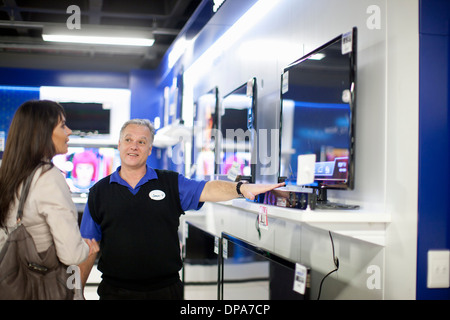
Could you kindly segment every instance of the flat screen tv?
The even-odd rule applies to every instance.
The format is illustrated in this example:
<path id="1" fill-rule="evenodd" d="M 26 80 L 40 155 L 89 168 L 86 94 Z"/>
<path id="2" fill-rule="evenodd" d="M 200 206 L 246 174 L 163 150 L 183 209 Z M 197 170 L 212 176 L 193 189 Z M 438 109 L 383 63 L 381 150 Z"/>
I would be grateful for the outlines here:
<path id="1" fill-rule="evenodd" d="M 55 166 L 58 167 L 65 177 L 68 185 L 72 193 L 75 195 L 89 192 L 89 188 L 95 184 L 96 182 L 114 172 L 120 164 L 119 152 L 117 148 L 112 146 L 69 146 L 67 154 L 61 155 L 56 155 L 52 160 Z"/>
<path id="2" fill-rule="evenodd" d="M 254 183 L 255 181 L 256 152 L 252 146 L 256 133 L 256 110 L 257 106 L 256 83 L 256 78 L 251 79 L 223 97 L 220 110 L 219 121 L 219 125 L 218 162 L 216 176 L 221 180 L 235 180 L 238 175 L 240 180 L 245 180 Z"/>
<path id="3" fill-rule="evenodd" d="M 191 222 L 186 221 L 184 230 L 185 232 L 183 242 L 183 261 L 182 278 L 184 286 L 184 298 L 188 300 L 218 300 L 220 292 L 219 290 L 220 262 L 220 238 L 208 232 Z"/>
<path id="4" fill-rule="evenodd" d="M 223 254 L 221 273 L 221 299 L 226 300 L 310 300 L 310 269 L 305 267 L 305 271 L 301 278 L 299 276 L 296 262 L 289 260 L 262 248 L 260 248 L 248 242 L 226 233 L 222 233 L 222 256 Z M 298 290 L 294 282 L 301 283 L 303 290 Z"/>
<path id="5" fill-rule="evenodd" d="M 319 202 L 327 203 L 326 190 L 331 189 L 349 190 L 354 188 L 355 172 L 354 146 L 355 142 L 356 81 L 357 55 L 357 29 L 353 28 L 351 32 L 340 35 L 286 67 L 281 77 L 280 156 L 280 178 L 286 181 L 286 186 L 304 188 L 305 186 L 297 186 L 299 155 L 315 155 L 314 176 L 314 182 L 306 186 L 316 188 L 319 194 L 318 198 Z"/>
<path id="6" fill-rule="evenodd" d="M 96 134 L 110 134 L 110 124 L 111 110 L 104 108 L 104 105 L 100 103 L 90 103 L 68 102 L 59 102 L 64 107 L 66 114 L 66 125 L 73 131 L 73 135 L 78 135 L 82 136 Z"/>
<path id="7" fill-rule="evenodd" d="M 213 179 L 216 168 L 216 145 L 217 141 L 216 137 L 218 128 L 218 111 L 219 105 L 218 88 L 216 87 L 201 96 L 196 100 L 194 107 L 193 132 L 193 141 L 192 155 L 193 173 L 191 177 L 194 179 L 209 180 Z"/>

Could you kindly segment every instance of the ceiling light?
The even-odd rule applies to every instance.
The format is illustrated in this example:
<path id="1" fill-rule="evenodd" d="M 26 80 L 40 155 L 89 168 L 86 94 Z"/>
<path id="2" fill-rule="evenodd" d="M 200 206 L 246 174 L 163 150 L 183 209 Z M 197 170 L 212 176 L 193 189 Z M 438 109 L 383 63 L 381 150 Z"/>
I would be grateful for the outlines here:
<path id="1" fill-rule="evenodd" d="M 56 28 L 44 27 L 42 37 L 44 41 L 74 43 L 86 44 L 105 45 L 141 46 L 146 46 L 148 47 L 153 45 L 155 41 L 151 32 L 146 30 L 132 30 L 112 28 L 101 28 L 83 27 L 79 30 L 70 30 L 62 28 Z"/>
<path id="2" fill-rule="evenodd" d="M 91 44 L 108 45 L 115 45 L 138 46 L 152 46 L 154 43 L 154 39 L 136 38 L 107 37 L 93 36 L 80 36 L 62 35 L 64 34 L 56 35 L 51 35 L 43 34 L 42 36 L 44 41 L 56 42 L 77 43 Z"/>

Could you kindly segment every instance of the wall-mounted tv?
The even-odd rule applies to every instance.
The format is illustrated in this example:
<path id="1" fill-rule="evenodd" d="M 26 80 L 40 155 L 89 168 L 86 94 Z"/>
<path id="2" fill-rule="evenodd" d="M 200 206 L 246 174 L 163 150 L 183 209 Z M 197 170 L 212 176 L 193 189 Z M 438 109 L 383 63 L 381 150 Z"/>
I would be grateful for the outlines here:
<path id="1" fill-rule="evenodd" d="M 74 135 L 78 135 L 83 136 L 93 134 L 110 134 L 110 120 L 111 114 L 110 109 L 104 108 L 104 105 L 100 103 L 91 103 L 69 102 L 59 102 L 64 107 L 66 114 L 66 125 L 72 130 Z"/>
<path id="2" fill-rule="evenodd" d="M 356 81 L 357 53 L 357 29 L 353 28 L 351 32 L 340 35 L 286 67 L 281 78 L 280 155 L 280 178 L 285 179 L 287 186 L 297 187 L 298 163 L 300 155 L 314 154 L 316 159 L 314 169 L 314 183 L 306 187 L 317 188 L 319 193 L 318 200 L 326 202 L 326 190 L 330 188 L 344 190 L 354 188 L 355 172 L 354 146 L 355 142 Z"/>
<path id="3" fill-rule="evenodd" d="M 64 175 L 72 194 L 88 193 L 91 186 L 92 186 L 98 181 L 114 172 L 120 164 L 119 152 L 117 147 L 109 146 L 91 146 L 86 145 L 82 146 L 69 146 L 67 154 L 61 155 L 56 155 L 52 161 L 56 167 L 58 167 Z"/>
<path id="4" fill-rule="evenodd" d="M 222 256 L 223 254 L 221 273 L 221 298 L 224 300 L 244 300 L 248 299 L 261 300 L 306 300 L 310 298 L 310 268 L 303 267 L 303 274 L 299 275 L 297 263 L 231 235 L 226 233 L 222 233 Z M 300 286 L 301 290 L 297 290 Z"/>
<path id="5" fill-rule="evenodd" d="M 219 120 L 219 130 L 220 134 L 218 146 L 219 157 L 218 155 L 217 177 L 221 180 L 234 180 L 239 175 L 241 180 L 246 180 L 253 183 L 255 182 L 256 152 L 252 146 L 252 142 L 255 138 L 256 132 L 257 87 L 255 78 L 253 78 L 232 91 L 223 97 L 221 104 Z"/>
<path id="6" fill-rule="evenodd" d="M 196 100 L 194 107 L 193 132 L 193 141 L 192 155 L 193 173 L 191 177 L 194 179 L 211 180 L 215 174 L 216 166 L 216 144 L 217 142 L 216 135 L 218 128 L 218 115 L 219 103 L 218 88 L 216 87 L 201 96 Z"/>

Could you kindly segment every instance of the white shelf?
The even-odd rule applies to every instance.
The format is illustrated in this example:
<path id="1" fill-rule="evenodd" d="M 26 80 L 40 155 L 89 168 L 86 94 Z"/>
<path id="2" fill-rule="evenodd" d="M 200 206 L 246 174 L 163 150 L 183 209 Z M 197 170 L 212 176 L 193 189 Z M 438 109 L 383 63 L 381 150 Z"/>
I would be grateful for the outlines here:
<path id="1" fill-rule="evenodd" d="M 220 203 L 224 205 L 229 205 L 257 214 L 259 213 L 261 207 L 267 207 L 267 215 L 271 218 L 287 220 L 297 223 L 304 223 L 320 229 L 328 230 L 341 235 L 357 239 L 381 246 L 385 246 L 385 233 L 387 225 L 391 222 L 390 215 L 385 213 L 364 212 L 363 210 L 303 210 L 273 206 L 251 202 L 244 199 L 235 199 L 230 202 Z"/>

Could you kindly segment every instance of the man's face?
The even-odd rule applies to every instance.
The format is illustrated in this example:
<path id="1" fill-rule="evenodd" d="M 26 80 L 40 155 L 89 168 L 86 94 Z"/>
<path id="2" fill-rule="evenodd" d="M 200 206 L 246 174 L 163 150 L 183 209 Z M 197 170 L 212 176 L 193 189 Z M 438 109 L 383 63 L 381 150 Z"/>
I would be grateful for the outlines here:
<path id="1" fill-rule="evenodd" d="M 150 130 L 145 126 L 130 124 L 123 131 L 119 141 L 118 148 L 120 153 L 121 163 L 122 167 L 128 168 L 132 168 L 136 169 L 145 166 L 148 157 L 151 153 L 152 147 L 152 142 L 150 136 Z"/>

